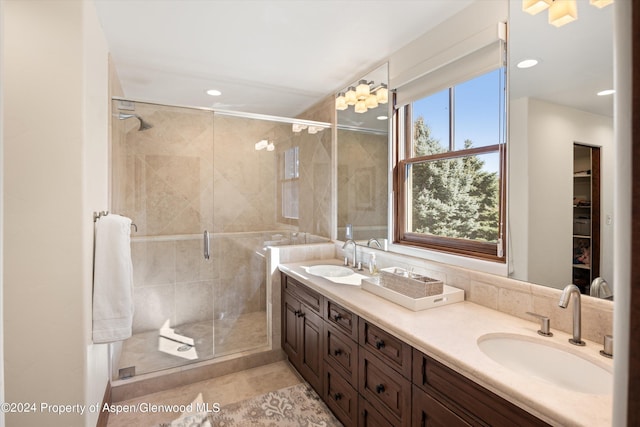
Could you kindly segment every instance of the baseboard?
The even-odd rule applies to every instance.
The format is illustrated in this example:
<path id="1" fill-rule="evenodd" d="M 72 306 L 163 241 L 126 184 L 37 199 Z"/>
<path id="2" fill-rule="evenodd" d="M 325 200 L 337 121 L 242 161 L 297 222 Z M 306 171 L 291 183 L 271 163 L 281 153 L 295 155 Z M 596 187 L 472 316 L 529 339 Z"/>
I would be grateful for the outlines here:
<path id="1" fill-rule="evenodd" d="M 95 427 L 107 427 L 109 415 L 109 411 L 103 411 L 102 409 L 107 405 L 111 405 L 112 401 L 112 389 L 111 384 L 109 381 L 106 386 L 101 406 L 99 407 L 101 408 L 97 422 Z"/>

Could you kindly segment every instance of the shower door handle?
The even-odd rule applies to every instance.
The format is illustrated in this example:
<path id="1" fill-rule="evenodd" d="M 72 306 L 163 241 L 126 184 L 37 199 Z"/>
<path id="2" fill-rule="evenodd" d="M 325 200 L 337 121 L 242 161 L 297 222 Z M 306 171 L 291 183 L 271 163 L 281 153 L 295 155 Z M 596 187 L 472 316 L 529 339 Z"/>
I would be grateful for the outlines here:
<path id="1" fill-rule="evenodd" d="M 203 234 L 204 244 L 204 259 L 209 261 L 210 257 L 210 240 L 209 233 L 206 229 Z"/>

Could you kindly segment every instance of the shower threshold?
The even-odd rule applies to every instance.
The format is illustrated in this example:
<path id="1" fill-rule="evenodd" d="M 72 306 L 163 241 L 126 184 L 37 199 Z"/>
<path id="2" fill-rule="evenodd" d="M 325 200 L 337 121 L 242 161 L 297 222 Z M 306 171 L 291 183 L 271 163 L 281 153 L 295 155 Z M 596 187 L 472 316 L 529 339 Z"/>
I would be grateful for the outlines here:
<path id="1" fill-rule="evenodd" d="M 167 329 L 144 332 L 135 334 L 124 342 L 118 368 L 135 367 L 135 375 L 145 374 L 187 365 L 192 363 L 214 359 L 220 357 L 264 347 L 268 345 L 267 328 L 267 318 L 265 310 L 221 319 L 185 324 L 177 326 L 172 330 L 180 336 L 190 337 L 193 341 L 193 354 L 197 354 L 197 358 L 187 359 L 162 350 L 159 346 L 163 341 L 162 331 Z"/>

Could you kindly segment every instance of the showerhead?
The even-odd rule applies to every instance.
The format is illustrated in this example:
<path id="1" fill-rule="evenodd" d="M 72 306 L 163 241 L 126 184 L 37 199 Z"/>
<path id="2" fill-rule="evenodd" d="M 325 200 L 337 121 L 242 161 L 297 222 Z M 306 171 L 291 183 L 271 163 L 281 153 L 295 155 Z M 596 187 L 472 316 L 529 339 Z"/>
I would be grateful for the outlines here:
<path id="1" fill-rule="evenodd" d="M 139 131 L 143 131 L 152 128 L 153 126 L 147 122 L 144 121 L 139 115 L 135 114 L 131 114 L 119 113 L 119 114 L 118 118 L 121 120 L 125 120 L 133 117 L 137 118 L 140 122 L 140 126 L 138 130 Z"/>

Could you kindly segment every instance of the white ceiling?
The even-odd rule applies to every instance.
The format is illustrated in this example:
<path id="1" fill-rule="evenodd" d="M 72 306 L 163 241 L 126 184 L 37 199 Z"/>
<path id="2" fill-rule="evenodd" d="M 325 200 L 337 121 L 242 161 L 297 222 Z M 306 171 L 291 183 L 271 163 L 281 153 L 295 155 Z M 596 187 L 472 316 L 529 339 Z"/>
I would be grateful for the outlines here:
<path id="1" fill-rule="evenodd" d="M 193 106 L 294 117 L 327 95 L 338 90 L 380 64 L 394 52 L 469 5 L 472 0 L 116 0 L 95 0 L 99 16 L 126 98 L 176 105 Z M 612 115 L 612 98 L 596 98 L 591 94 L 612 84 L 612 7 L 597 9 L 584 0 L 578 0 L 578 20 L 561 28 L 555 28 L 546 23 L 546 12 L 532 17 L 521 12 L 521 0 L 511 0 L 510 45 L 512 59 L 533 56 L 543 61 L 532 70 L 511 70 L 510 88 L 512 96 L 532 96 L 602 114 Z M 222 91 L 222 96 L 213 98 L 204 92 L 212 88 Z"/>
<path id="2" fill-rule="evenodd" d="M 392 0 L 388 1 L 332 0 L 95 0 L 99 16 L 126 98 L 178 105 L 207 107 L 292 117 L 381 63 L 392 53 L 470 4 L 473 0 Z M 214 98 L 204 93 L 212 87 L 223 92 L 222 96 Z"/>

